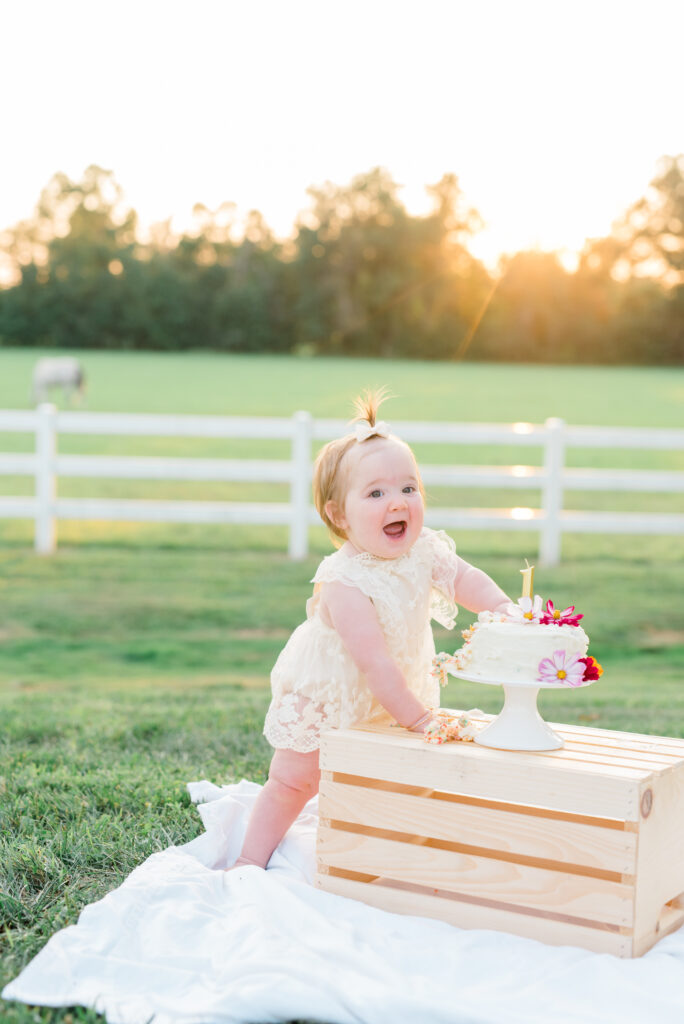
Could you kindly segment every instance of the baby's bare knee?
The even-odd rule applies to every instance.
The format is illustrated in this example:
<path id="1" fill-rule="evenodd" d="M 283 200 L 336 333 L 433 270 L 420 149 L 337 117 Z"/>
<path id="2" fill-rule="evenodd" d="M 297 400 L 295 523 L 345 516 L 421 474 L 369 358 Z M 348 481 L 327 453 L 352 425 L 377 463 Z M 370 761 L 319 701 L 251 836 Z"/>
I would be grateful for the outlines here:
<path id="1" fill-rule="evenodd" d="M 292 790 L 312 796 L 317 792 L 319 783 L 318 750 L 307 754 L 289 750 L 276 750 L 269 771 L 269 781 L 282 785 Z"/>

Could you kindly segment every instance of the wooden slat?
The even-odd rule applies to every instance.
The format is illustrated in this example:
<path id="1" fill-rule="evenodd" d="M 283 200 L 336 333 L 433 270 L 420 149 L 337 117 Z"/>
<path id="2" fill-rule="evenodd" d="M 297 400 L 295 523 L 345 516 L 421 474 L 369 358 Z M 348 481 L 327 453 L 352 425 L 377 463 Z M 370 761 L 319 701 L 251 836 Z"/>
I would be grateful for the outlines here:
<path id="1" fill-rule="evenodd" d="M 401 832 L 332 819 L 321 818 L 321 827 L 330 827 L 333 831 L 391 840 L 402 844 L 428 847 L 471 856 L 508 862 L 514 864 L 568 874 L 602 879 L 633 885 L 634 874 L 624 874 L 618 871 L 589 866 L 517 852 L 510 852 L 494 850 L 485 846 L 471 845 L 447 840 L 424 837 L 411 832 Z"/>
<path id="2" fill-rule="evenodd" d="M 583 740 L 587 738 L 606 745 L 618 745 L 628 748 L 641 749 L 648 748 L 655 743 L 659 747 L 667 747 L 684 759 L 684 738 L 634 733 L 555 723 L 549 723 L 553 729 L 565 737 L 571 736 Z"/>
<path id="3" fill-rule="evenodd" d="M 551 760 L 555 762 L 577 762 L 592 766 L 597 765 L 603 765 L 617 769 L 634 769 L 643 773 L 650 773 L 671 767 L 677 760 L 662 758 L 655 756 L 646 757 L 632 756 L 629 751 L 612 750 L 599 747 L 590 748 L 583 745 L 565 743 L 564 747 L 557 750 L 533 752 L 536 756 L 544 760 Z M 504 755 L 508 751 L 501 751 Z"/>
<path id="4" fill-rule="evenodd" d="M 319 873 L 315 881 L 316 886 L 326 891 L 361 901 L 386 911 L 437 919 L 465 929 L 490 929 L 508 932 L 554 945 L 575 945 L 599 953 L 608 953 L 616 956 L 627 957 L 631 955 L 631 937 L 616 930 L 609 930 L 581 925 L 573 922 L 515 912 L 508 908 L 445 898 L 438 895 L 402 890 Z"/>
<path id="5" fill-rule="evenodd" d="M 415 751 L 429 749 L 436 757 L 451 757 L 478 758 L 485 763 L 498 763 L 513 766 L 523 766 L 529 771 L 539 770 L 541 758 L 549 764 L 544 764 L 545 771 L 548 765 L 571 772 L 576 771 L 590 771 L 595 774 L 607 775 L 628 780 L 645 780 L 652 775 L 652 769 L 640 762 L 635 764 L 621 764 L 618 757 L 598 757 L 589 761 L 574 750 L 562 748 L 550 751 L 520 751 L 485 747 L 475 743 L 426 744 L 422 736 L 400 727 L 390 727 L 390 733 L 384 725 L 381 730 L 359 730 L 339 731 L 349 737 L 359 735 L 368 743 L 374 738 L 378 749 L 401 744 L 408 750 Z"/>
<path id="6" fill-rule="evenodd" d="M 293 518 L 289 504 L 276 502 L 256 503 L 205 501 L 161 501 L 130 499 L 62 498 L 54 501 L 54 512 L 57 519 L 150 522 L 221 523 L 289 524 Z"/>
<path id="7" fill-rule="evenodd" d="M 530 752 L 537 757 L 550 757 L 555 759 L 590 760 L 596 763 L 614 764 L 656 771 L 669 767 L 684 759 L 684 740 L 680 754 L 676 747 L 636 740 L 627 744 L 621 737 L 629 734 L 615 734 L 607 732 L 605 737 L 599 737 L 596 730 L 587 733 L 571 731 L 571 727 L 554 724 L 553 729 L 564 739 L 565 746 L 559 750 Z M 389 737 L 407 732 L 394 725 L 362 723 L 354 727 L 354 731 L 361 731 Z M 474 722 L 489 723 L 495 716 L 483 715 L 472 715 Z M 458 710 L 452 714 L 461 714 Z"/>
<path id="8" fill-rule="evenodd" d="M 511 801 L 486 799 L 482 797 L 468 796 L 458 793 L 450 793 L 423 786 L 416 786 L 384 780 L 368 778 L 324 770 L 320 772 L 321 780 L 329 780 L 366 789 L 381 790 L 425 797 L 444 802 L 451 802 L 539 817 L 549 820 L 571 821 L 576 823 L 633 832 L 638 831 L 638 822 L 586 814 L 582 814 L 549 808 L 516 803 Z"/>
<path id="9" fill-rule="evenodd" d="M 547 869 L 426 846 L 411 845 L 393 840 L 339 831 L 320 825 L 317 849 L 319 865 L 368 874 L 403 882 L 414 883 L 511 905 L 570 915 L 602 923 L 625 926 L 631 925 L 633 913 L 633 887 L 624 883 L 587 876 L 580 876 Z"/>
<path id="10" fill-rule="evenodd" d="M 669 752 L 665 747 L 658 750 L 640 750 L 637 745 L 628 747 L 599 745 L 588 740 L 582 741 L 568 736 L 564 741 L 566 750 L 582 754 L 590 755 L 598 754 L 607 759 L 614 759 L 619 760 L 626 756 L 630 762 L 646 767 L 650 770 L 657 772 L 679 764 L 683 758 L 675 752 Z"/>
<path id="11" fill-rule="evenodd" d="M 648 777 L 648 772 L 622 768 L 618 773 L 604 765 L 585 766 L 571 762 L 544 761 L 544 771 L 538 771 L 541 762 L 532 760 L 533 755 L 496 751 L 470 744 L 447 744 L 431 747 L 420 738 L 396 736 L 386 739 L 358 730 L 334 730 L 322 735 L 321 769 L 414 785 L 488 799 L 518 802 L 563 811 L 637 822 L 639 816 L 638 799 L 640 782 Z"/>
<path id="12" fill-rule="evenodd" d="M 616 750 L 621 751 L 628 751 L 631 755 L 648 756 L 652 754 L 658 757 L 665 757 L 675 762 L 684 761 L 684 746 L 680 750 L 676 744 L 672 745 L 667 742 L 667 737 L 661 742 L 660 738 L 654 736 L 652 741 L 635 739 L 629 744 L 617 737 L 598 737 L 592 732 L 570 731 L 570 727 L 562 727 L 554 726 L 554 729 L 562 733 L 564 741 L 568 744 L 577 747 L 587 745 L 591 746 L 595 745 L 608 752 Z"/>
<path id="13" fill-rule="evenodd" d="M 636 751 L 670 755 L 677 759 L 684 760 L 684 738 L 634 733 L 553 722 L 548 723 L 567 743 L 585 743 L 596 744 L 609 750 Z M 366 731 L 389 735 L 397 731 L 397 727 L 392 725 L 376 725 L 369 723 L 361 723 L 354 727 L 354 731 Z M 483 713 L 475 714 L 469 711 L 475 721 L 490 722 L 496 716 Z M 456 715 L 462 714 L 464 710 L 454 709 L 445 709 Z"/>
<path id="14" fill-rule="evenodd" d="M 468 804 L 448 803 L 437 799 L 361 787 L 322 779 L 319 793 L 319 811 L 322 817 L 397 832 L 409 831 L 417 836 L 438 839 L 513 855 L 519 855 L 623 874 L 634 873 L 637 833 L 596 826 Z"/>

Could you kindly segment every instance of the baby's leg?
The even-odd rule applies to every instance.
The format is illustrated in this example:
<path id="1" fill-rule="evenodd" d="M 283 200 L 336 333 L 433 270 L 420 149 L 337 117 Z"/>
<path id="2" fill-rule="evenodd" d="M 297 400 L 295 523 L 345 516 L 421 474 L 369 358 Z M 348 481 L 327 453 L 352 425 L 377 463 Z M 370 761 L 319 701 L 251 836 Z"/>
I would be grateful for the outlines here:
<path id="1" fill-rule="evenodd" d="M 256 802 L 248 827 L 240 856 L 235 866 L 246 865 L 255 865 L 265 868 L 273 852 L 306 803 L 317 792 L 319 784 L 319 750 L 303 753 L 287 749 L 276 749 L 269 770 L 269 778 Z"/>

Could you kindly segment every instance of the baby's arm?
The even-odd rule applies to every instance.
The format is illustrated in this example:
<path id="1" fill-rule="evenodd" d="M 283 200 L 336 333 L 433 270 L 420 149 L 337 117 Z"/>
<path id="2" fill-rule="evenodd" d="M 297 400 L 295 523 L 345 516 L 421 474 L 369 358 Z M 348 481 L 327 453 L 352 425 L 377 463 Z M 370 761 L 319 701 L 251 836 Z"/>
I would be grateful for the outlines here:
<path id="1" fill-rule="evenodd" d="M 483 611 L 503 611 L 511 602 L 507 596 L 487 574 L 471 565 L 457 556 L 458 570 L 455 581 L 454 596 L 456 603 L 475 613 Z"/>
<path id="2" fill-rule="evenodd" d="M 419 723 L 421 718 L 427 717 L 427 709 L 410 690 L 402 673 L 389 653 L 374 605 L 370 599 L 357 589 L 337 582 L 325 583 L 321 594 L 321 612 L 338 633 L 358 668 L 365 676 L 371 692 L 399 724 L 408 728 Z"/>

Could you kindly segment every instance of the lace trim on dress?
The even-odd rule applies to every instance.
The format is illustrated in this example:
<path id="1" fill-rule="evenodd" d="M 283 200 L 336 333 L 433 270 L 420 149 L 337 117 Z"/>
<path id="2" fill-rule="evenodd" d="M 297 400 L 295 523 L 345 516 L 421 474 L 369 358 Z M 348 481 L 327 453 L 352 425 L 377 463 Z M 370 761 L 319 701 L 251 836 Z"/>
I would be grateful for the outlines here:
<path id="1" fill-rule="evenodd" d="M 263 733 L 274 748 L 284 748 L 306 753 L 319 748 L 321 732 L 337 725 L 337 716 L 333 714 L 337 710 L 333 704 L 316 703 L 301 694 L 287 693 L 281 696 L 277 703 L 272 704 L 267 713 Z"/>

